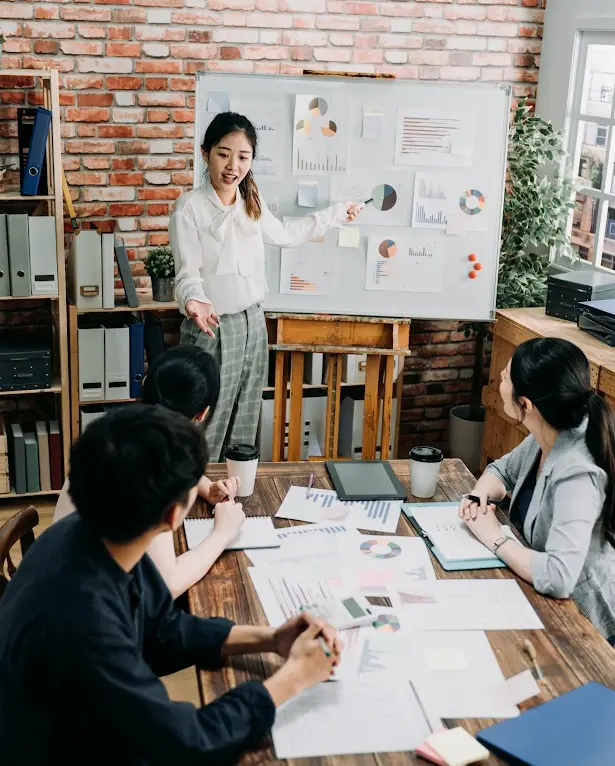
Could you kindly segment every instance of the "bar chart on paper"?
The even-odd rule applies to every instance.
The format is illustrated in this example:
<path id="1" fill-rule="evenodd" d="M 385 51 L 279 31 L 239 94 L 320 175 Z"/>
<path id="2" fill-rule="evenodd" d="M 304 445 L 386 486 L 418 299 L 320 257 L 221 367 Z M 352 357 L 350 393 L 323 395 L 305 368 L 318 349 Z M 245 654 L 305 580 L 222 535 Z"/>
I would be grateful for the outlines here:
<path id="1" fill-rule="evenodd" d="M 413 227 L 440 229 L 445 229 L 448 223 L 447 212 L 447 189 L 445 179 L 416 172 L 415 179 L 412 223 Z"/>
<path id="2" fill-rule="evenodd" d="M 468 114 L 457 114 L 414 109 L 401 111 L 398 116 L 396 143 L 396 164 L 404 164 L 460 167 L 469 165 L 473 150 L 475 126 L 473 116 Z"/>
<path id="3" fill-rule="evenodd" d="M 371 531 L 392 532 L 396 530 L 401 510 L 401 501 L 384 500 L 348 501 L 340 500 L 334 490 L 313 489 L 307 497 L 306 487 L 291 487 L 275 517 L 318 523 L 333 521 L 343 522 L 357 528 Z"/>

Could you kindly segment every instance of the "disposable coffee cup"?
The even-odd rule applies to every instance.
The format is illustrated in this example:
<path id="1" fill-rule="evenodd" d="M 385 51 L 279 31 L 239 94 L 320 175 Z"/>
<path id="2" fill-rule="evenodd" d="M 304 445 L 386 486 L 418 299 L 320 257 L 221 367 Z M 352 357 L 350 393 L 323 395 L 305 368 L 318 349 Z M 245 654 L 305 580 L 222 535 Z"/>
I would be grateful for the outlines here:
<path id="1" fill-rule="evenodd" d="M 439 449 L 427 446 L 418 446 L 410 450 L 409 457 L 409 463 L 411 492 L 415 497 L 422 498 L 429 498 L 433 497 L 436 491 L 438 477 L 441 463 L 443 459 L 443 453 Z"/>
<path id="2" fill-rule="evenodd" d="M 227 468 L 228 478 L 235 476 L 239 478 L 238 496 L 243 497 L 247 497 L 253 493 L 258 463 L 260 454 L 258 448 L 252 445 L 242 444 L 236 444 L 227 446 L 225 453 L 225 457 Z"/>

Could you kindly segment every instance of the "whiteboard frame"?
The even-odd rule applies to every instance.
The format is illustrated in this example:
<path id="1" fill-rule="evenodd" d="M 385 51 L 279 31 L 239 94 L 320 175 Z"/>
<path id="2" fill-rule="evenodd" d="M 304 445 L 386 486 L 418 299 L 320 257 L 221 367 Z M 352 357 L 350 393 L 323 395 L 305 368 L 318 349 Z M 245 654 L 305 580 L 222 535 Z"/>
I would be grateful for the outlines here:
<path id="1" fill-rule="evenodd" d="M 200 186 L 203 180 L 197 177 L 203 166 L 200 142 L 200 137 L 203 132 L 203 119 L 204 111 L 199 110 L 199 104 L 203 101 L 202 94 L 211 90 L 207 83 L 214 80 L 241 81 L 255 81 L 290 82 L 313 83 L 316 88 L 324 82 L 349 85 L 356 79 L 357 83 L 376 82 L 382 83 L 383 87 L 402 87 L 406 85 L 427 85 L 431 88 L 457 90 L 462 87 L 486 90 L 497 88 L 505 94 L 507 102 L 507 108 L 503 117 L 502 129 L 504 137 L 500 159 L 503 174 L 497 209 L 502 212 L 497 223 L 497 242 L 501 243 L 508 145 L 509 139 L 509 123 L 512 89 L 511 85 L 504 83 L 459 83 L 447 82 L 427 83 L 408 80 L 398 80 L 322 75 L 295 75 L 241 74 L 214 72 L 200 70 L 196 73 L 193 166 L 193 188 Z M 395 311 L 390 313 L 380 311 L 376 313 L 362 314 L 357 313 L 356 317 L 365 316 L 388 318 L 401 318 L 432 321 L 466 321 L 489 322 L 495 320 L 499 269 L 500 247 L 498 246 L 494 258 L 494 266 L 491 289 L 492 303 L 488 315 L 478 318 L 455 314 L 451 315 L 425 315 Z M 336 311 L 301 306 L 296 308 L 268 306 L 266 296 L 264 309 L 269 313 L 355 315 L 347 309 Z M 425 172 L 439 172 L 439 168 L 430 166 Z M 232 88 L 227 88 L 228 93 L 232 95 Z M 418 227 L 406 227 L 410 230 Z"/>

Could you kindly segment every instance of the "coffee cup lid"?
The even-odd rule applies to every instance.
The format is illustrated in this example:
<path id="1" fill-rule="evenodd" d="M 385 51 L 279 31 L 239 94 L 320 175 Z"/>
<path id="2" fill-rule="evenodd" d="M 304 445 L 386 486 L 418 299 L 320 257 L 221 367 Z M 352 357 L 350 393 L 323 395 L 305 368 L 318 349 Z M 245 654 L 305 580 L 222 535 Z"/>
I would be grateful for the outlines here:
<path id="1" fill-rule="evenodd" d="M 409 454 L 409 458 L 418 462 L 431 463 L 441 462 L 443 459 L 443 455 L 442 451 L 436 448 L 427 446 L 419 446 L 412 448 Z"/>
<path id="2" fill-rule="evenodd" d="M 225 458 L 236 461 L 249 461 L 259 459 L 260 453 L 258 448 L 253 445 L 245 444 L 234 444 L 232 445 L 228 445 L 225 451 Z"/>

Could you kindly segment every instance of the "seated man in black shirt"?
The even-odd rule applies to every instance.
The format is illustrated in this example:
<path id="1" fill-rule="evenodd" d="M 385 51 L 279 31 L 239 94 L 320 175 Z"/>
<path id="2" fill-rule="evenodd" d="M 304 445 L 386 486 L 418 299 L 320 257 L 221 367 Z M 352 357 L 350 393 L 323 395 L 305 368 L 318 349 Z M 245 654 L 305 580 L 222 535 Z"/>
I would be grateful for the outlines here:
<path id="1" fill-rule="evenodd" d="M 205 441 L 200 431 L 185 417 L 156 406 L 132 405 L 109 413 L 89 426 L 71 452 L 70 493 L 78 511 L 45 531 L 28 553 L 0 602 L 0 751 L 3 764 L 103 764 L 110 766 L 145 764 L 209 764 L 234 759 L 271 729 L 276 707 L 303 690 L 328 678 L 340 655 L 333 629 L 301 615 L 278 629 L 235 625 L 227 619 L 202 619 L 176 610 L 167 587 L 146 552 L 155 534 L 179 527 L 194 502 L 207 457 Z M 273 651 L 288 659 L 281 669 L 263 683 L 249 680 L 199 710 L 187 703 L 171 702 L 159 677 L 193 665 L 213 669 L 231 655 Z M 322 636 L 331 651 L 323 651 Z"/>

